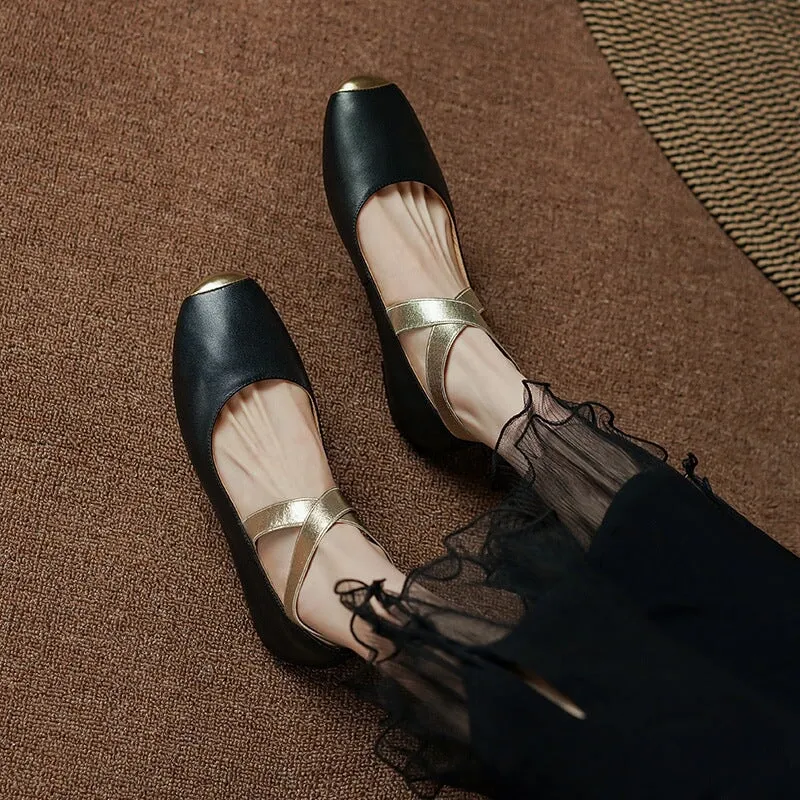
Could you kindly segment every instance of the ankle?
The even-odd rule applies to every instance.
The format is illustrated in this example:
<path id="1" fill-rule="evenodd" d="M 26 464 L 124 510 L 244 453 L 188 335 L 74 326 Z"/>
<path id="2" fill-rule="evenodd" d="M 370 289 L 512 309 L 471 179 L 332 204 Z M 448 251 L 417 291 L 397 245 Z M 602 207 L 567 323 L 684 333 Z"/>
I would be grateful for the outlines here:
<path id="1" fill-rule="evenodd" d="M 447 396 L 459 419 L 469 432 L 488 447 L 494 448 L 502 430 L 509 419 L 519 413 L 524 407 L 524 378 L 514 365 L 497 347 L 487 334 L 477 329 L 467 329 L 458 337 L 448 360 L 445 382 Z"/>
<path id="2" fill-rule="evenodd" d="M 388 590 L 399 592 L 402 588 L 405 578 L 387 558 L 383 552 L 364 537 L 361 531 L 350 525 L 341 523 L 334 526 L 324 538 L 314 558 L 300 592 L 298 603 L 298 615 L 304 624 L 326 639 L 338 645 L 354 650 L 357 654 L 365 656 L 367 651 L 354 637 L 351 628 L 352 614 L 340 601 L 332 589 L 341 580 L 354 580 L 369 584 L 376 580 L 384 580 Z"/>

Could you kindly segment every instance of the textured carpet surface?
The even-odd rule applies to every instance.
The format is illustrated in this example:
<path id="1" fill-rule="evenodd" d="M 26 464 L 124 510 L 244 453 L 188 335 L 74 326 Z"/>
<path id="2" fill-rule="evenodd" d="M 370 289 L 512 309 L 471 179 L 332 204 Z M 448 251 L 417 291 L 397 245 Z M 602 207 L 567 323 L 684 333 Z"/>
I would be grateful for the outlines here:
<path id="1" fill-rule="evenodd" d="M 641 0 L 580 0 L 589 27 L 636 110 L 683 178 L 727 232 L 791 301 L 800 307 L 800 3 L 796 0 Z"/>
<path id="2" fill-rule="evenodd" d="M 172 326 L 184 292 L 211 271 L 246 271 L 267 287 L 298 343 L 318 392 L 334 473 L 367 522 L 404 568 L 438 554 L 440 535 L 494 501 L 480 486 L 480 466 L 436 467 L 411 454 L 392 427 L 381 394 L 378 347 L 361 289 L 328 217 L 320 178 L 320 130 L 327 93 L 351 73 L 378 72 L 403 85 L 428 129 L 450 184 L 476 289 L 488 305 L 490 322 L 533 377 L 549 379 L 566 397 L 605 400 L 624 428 L 664 443 L 676 457 L 694 449 L 718 491 L 785 544 L 800 550 L 799 317 L 711 219 L 642 128 L 572 2 L 313 2 L 309 0 L 74 2 L 4 0 L 0 6 L 0 291 L 2 414 L 0 474 L 0 798 L 405 798 L 409 792 L 372 754 L 376 716 L 335 684 L 339 677 L 276 667 L 251 630 L 226 546 L 185 457 L 174 419 L 169 381 Z"/>

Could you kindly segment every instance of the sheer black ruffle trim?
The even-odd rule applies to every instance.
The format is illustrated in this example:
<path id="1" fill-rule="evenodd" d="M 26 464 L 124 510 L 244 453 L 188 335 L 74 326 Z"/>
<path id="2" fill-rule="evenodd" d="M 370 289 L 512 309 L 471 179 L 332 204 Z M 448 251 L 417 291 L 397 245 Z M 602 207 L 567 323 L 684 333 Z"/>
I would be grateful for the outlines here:
<path id="1" fill-rule="evenodd" d="M 353 612 L 352 633 L 372 652 L 371 667 L 353 682 L 359 693 L 387 711 L 382 733 L 376 745 L 377 756 L 402 774 L 412 790 L 422 798 L 434 798 L 444 784 L 476 789 L 490 782 L 491 765 L 480 764 L 470 746 L 469 718 L 462 670 L 465 665 L 479 666 L 495 659 L 491 647 L 509 634 L 544 594 L 585 561 L 583 556 L 618 490 L 633 476 L 647 469 L 662 468 L 668 454 L 660 446 L 624 433 L 615 426 L 613 411 L 598 403 L 569 403 L 555 396 L 547 384 L 527 382 L 525 409 L 506 424 L 495 449 L 495 468 L 515 475 L 511 490 L 499 505 L 444 538 L 445 554 L 411 572 L 400 595 L 387 592 L 382 585 L 343 581 L 335 588 L 343 604 Z M 686 471 L 693 481 L 702 484 L 694 475 L 695 461 Z"/>

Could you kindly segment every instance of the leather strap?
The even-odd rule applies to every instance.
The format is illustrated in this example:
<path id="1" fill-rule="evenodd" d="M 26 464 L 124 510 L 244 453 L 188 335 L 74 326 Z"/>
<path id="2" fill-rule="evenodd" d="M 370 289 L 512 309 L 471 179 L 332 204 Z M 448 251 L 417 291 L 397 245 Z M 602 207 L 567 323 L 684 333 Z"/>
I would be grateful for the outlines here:
<path id="1" fill-rule="evenodd" d="M 487 329 L 486 324 L 480 315 L 480 309 L 461 299 L 461 295 L 455 299 L 425 298 L 407 301 L 391 306 L 386 310 L 396 335 L 408 331 L 448 323 L 461 323 Z"/>
<path id="2" fill-rule="evenodd" d="M 430 328 L 426 351 L 424 388 L 431 402 L 449 431 L 458 438 L 470 441 L 474 440 L 459 420 L 446 395 L 445 386 L 445 371 L 450 351 L 458 336 L 468 327 L 478 328 L 486 332 L 504 354 L 508 356 L 482 317 L 483 306 L 472 288 L 466 288 L 455 299 L 433 298 L 423 298 L 406 301 L 387 307 L 387 315 L 396 335 L 413 330 Z"/>
<path id="3" fill-rule="evenodd" d="M 320 543 L 329 530 L 338 522 L 346 522 L 358 528 L 371 542 L 385 553 L 380 545 L 363 526 L 352 509 L 337 488 L 332 488 L 318 498 L 302 498 L 276 503 L 254 513 L 242 523 L 254 546 L 264 536 L 280 530 L 299 527 L 300 531 L 294 546 L 283 602 L 285 611 L 290 620 L 322 641 L 327 641 L 312 629 L 305 625 L 298 615 L 297 608 L 301 588 Z"/>

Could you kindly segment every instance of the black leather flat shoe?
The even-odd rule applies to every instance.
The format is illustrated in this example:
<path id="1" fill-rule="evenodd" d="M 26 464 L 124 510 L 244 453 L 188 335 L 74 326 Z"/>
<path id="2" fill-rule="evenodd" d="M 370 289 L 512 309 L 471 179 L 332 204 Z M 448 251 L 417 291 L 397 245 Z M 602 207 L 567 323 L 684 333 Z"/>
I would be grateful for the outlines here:
<path id="1" fill-rule="evenodd" d="M 373 541 L 336 488 L 317 498 L 301 498 L 271 505 L 241 521 L 215 469 L 212 451 L 212 435 L 216 419 L 228 400 L 242 389 L 261 380 L 278 379 L 295 383 L 306 391 L 316 415 L 316 404 L 309 380 L 297 350 L 276 310 L 257 283 L 239 274 L 226 274 L 207 279 L 183 302 L 177 322 L 173 353 L 173 389 L 178 421 L 189 456 L 225 532 L 257 632 L 267 648 L 281 660 L 307 666 L 328 666 L 341 662 L 350 652 L 331 644 L 304 625 L 297 615 L 297 600 L 311 561 L 325 533 L 340 520 L 357 526 Z M 276 594 L 258 557 L 256 545 L 259 538 L 280 529 L 300 527 L 283 602 Z"/>
<path id="2" fill-rule="evenodd" d="M 406 97 L 396 85 L 379 78 L 363 77 L 350 79 L 329 100 L 324 124 L 323 170 L 326 193 L 332 216 L 365 288 L 379 334 L 383 356 L 383 373 L 387 399 L 395 425 L 416 449 L 429 455 L 450 450 L 474 440 L 461 423 L 446 396 L 443 377 L 449 352 L 459 334 L 470 325 L 484 330 L 505 353 L 482 317 L 483 307 L 471 287 L 454 298 L 418 298 L 386 307 L 361 250 L 356 229 L 357 216 L 368 199 L 382 188 L 405 181 L 423 184 L 439 196 L 450 214 L 453 241 L 466 285 L 470 283 L 462 260 L 453 209 L 447 187 L 426 135 Z M 405 331 L 430 328 L 424 376 L 417 376 L 403 351 L 398 336 Z"/>

